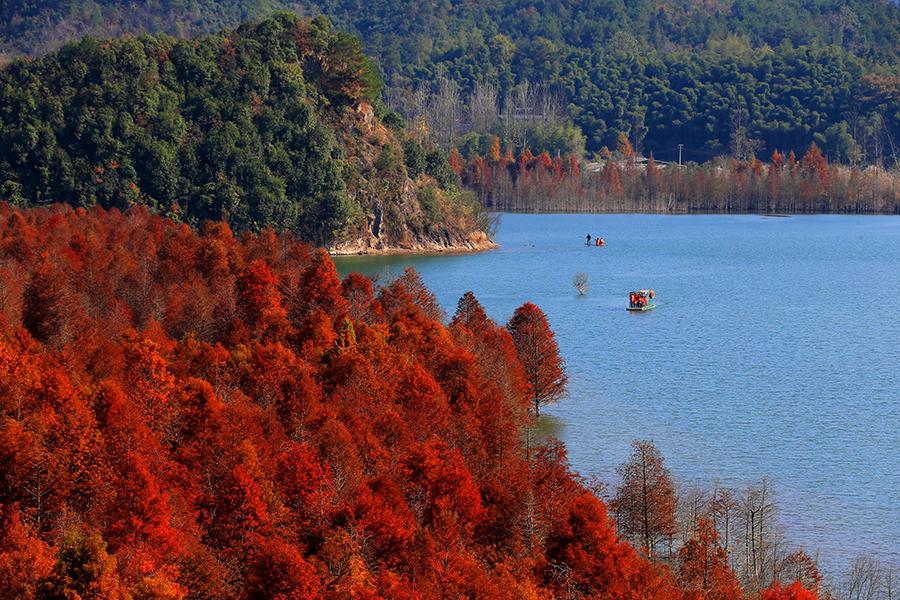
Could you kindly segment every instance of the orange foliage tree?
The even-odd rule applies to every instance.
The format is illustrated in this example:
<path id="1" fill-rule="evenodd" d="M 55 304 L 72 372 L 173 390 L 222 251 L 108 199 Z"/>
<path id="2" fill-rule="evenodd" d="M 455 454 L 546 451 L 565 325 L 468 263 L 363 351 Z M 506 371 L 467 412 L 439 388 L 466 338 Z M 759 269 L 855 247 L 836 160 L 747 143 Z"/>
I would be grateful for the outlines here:
<path id="1" fill-rule="evenodd" d="M 701 517 L 696 524 L 694 533 L 685 545 L 680 549 L 679 556 L 680 562 L 678 572 L 678 579 L 685 591 L 686 599 L 707 600 L 741 600 L 742 594 L 736 577 L 729 566 L 726 551 L 718 544 L 718 535 L 711 521 Z"/>
<path id="2" fill-rule="evenodd" d="M 539 415 L 541 406 L 557 402 L 563 397 L 568 382 L 563 360 L 560 355 L 557 343 L 544 314 L 537 306 L 531 303 L 526 303 L 515 311 L 507 326 L 514 342 L 517 355 L 524 368 L 530 392 L 532 407 L 535 416 Z"/>
<path id="3" fill-rule="evenodd" d="M 818 596 L 815 592 L 807 589 L 799 582 L 795 582 L 788 586 L 783 586 L 779 583 L 775 583 L 770 587 L 760 593 L 760 600 L 817 600 Z"/>

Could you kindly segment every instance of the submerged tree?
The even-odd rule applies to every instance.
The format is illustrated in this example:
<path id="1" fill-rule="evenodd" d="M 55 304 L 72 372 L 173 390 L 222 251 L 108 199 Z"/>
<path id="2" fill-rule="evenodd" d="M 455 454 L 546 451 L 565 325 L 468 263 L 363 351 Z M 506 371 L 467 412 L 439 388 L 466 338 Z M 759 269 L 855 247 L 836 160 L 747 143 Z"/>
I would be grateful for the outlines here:
<path id="1" fill-rule="evenodd" d="M 576 289 L 579 293 L 579 295 L 583 295 L 587 292 L 589 288 L 588 281 L 588 275 L 583 272 L 578 272 L 573 275 L 573 284 Z"/>

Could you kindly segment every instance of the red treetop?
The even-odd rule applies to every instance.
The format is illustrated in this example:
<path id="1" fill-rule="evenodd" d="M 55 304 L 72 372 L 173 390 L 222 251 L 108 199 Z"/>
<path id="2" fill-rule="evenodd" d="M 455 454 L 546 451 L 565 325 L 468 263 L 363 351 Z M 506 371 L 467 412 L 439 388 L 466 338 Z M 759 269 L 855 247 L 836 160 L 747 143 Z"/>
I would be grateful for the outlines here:
<path id="1" fill-rule="evenodd" d="M 762 591 L 760 595 L 760 600 L 817 600 L 818 596 L 815 592 L 808 590 L 802 586 L 801 582 L 795 582 L 789 586 L 784 587 L 777 582 L 767 589 Z"/>
<path id="2" fill-rule="evenodd" d="M 537 306 L 529 302 L 517 309 L 506 327 L 512 336 L 518 357 L 524 367 L 531 394 L 534 414 L 539 415 L 541 406 L 559 401 L 565 393 L 567 384 L 567 377 L 563 360 L 560 355 L 557 343 L 544 314 Z"/>

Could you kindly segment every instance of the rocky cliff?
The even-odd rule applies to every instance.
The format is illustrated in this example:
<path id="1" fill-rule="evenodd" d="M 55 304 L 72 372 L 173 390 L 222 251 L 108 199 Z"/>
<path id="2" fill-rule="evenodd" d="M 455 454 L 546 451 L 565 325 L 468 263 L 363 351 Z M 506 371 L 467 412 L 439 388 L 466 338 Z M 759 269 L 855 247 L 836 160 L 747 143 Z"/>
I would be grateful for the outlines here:
<path id="1" fill-rule="evenodd" d="M 404 132 L 391 129 L 376 117 L 370 104 L 363 102 L 337 117 L 333 126 L 346 153 L 348 194 L 360 210 L 350 227 L 329 246 L 330 253 L 339 254 L 426 252 L 455 252 L 487 250 L 497 246 L 479 224 L 480 206 L 469 192 L 443 185 L 428 173 L 419 173 L 412 179 L 401 148 Z"/>

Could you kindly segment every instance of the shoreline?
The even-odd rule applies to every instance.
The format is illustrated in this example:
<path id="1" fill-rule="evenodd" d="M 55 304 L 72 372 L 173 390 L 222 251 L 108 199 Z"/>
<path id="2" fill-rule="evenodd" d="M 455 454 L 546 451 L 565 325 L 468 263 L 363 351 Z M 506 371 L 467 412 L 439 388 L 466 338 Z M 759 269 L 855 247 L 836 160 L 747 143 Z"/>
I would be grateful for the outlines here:
<path id="1" fill-rule="evenodd" d="M 786 212 L 782 211 L 774 212 L 731 210 L 698 210 L 680 211 L 658 210 L 583 210 L 562 208 L 558 209 L 534 210 L 517 210 L 485 208 L 485 210 L 498 214 L 549 214 L 594 215 L 612 214 L 617 215 L 621 214 L 682 216 L 703 215 L 741 215 L 771 217 L 811 216 L 900 216 L 900 212 L 880 211 L 800 211 Z"/>
<path id="2" fill-rule="evenodd" d="M 470 244 L 455 244 L 451 245 L 433 244 L 426 244 L 407 246 L 359 247 L 351 247 L 341 246 L 325 248 L 331 257 L 375 256 L 414 255 L 440 255 L 471 254 L 495 250 L 501 247 L 496 242 L 487 241 Z"/>

